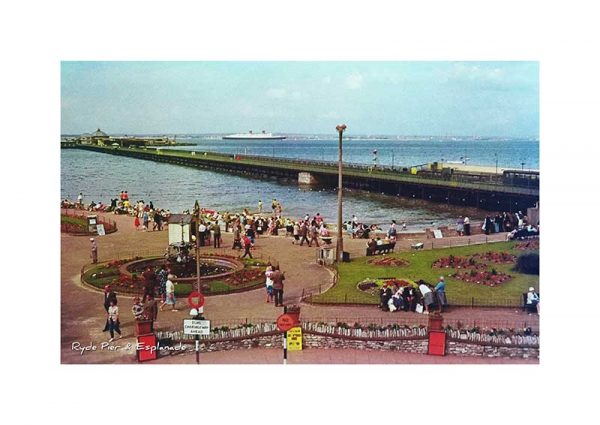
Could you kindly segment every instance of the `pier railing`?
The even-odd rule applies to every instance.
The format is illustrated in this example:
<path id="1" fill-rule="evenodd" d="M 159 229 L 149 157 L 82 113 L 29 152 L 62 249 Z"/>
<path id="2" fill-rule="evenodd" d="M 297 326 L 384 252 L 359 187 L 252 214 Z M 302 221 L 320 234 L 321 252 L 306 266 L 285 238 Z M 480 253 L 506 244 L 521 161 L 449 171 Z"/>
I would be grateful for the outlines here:
<path id="1" fill-rule="evenodd" d="M 400 176 L 417 181 L 424 180 L 436 180 L 461 183 L 479 183 L 488 185 L 520 187 L 534 189 L 539 188 L 539 179 L 519 182 L 505 182 L 502 174 L 476 173 L 458 172 L 451 174 L 427 170 L 421 170 L 416 174 L 411 173 L 411 166 L 400 166 L 377 165 L 376 167 L 360 163 L 355 163 L 344 161 L 344 168 L 348 171 L 353 171 L 365 172 L 374 177 L 395 177 Z M 174 155 L 183 155 L 196 156 L 207 159 L 214 158 L 231 161 L 250 161 L 262 163 L 275 163 L 292 167 L 290 168 L 307 167 L 314 171 L 328 171 L 333 170 L 337 172 L 337 162 L 311 159 L 287 158 L 264 155 L 232 154 L 213 152 L 196 152 L 192 155 L 191 151 L 167 149 L 160 149 L 161 154 Z M 139 148 L 135 150 L 145 150 Z"/>
<path id="2" fill-rule="evenodd" d="M 475 173 L 457 172 L 449 174 L 437 171 L 425 170 L 419 170 L 415 175 L 411 171 L 412 167 L 400 166 L 379 166 L 375 167 L 362 164 L 344 162 L 345 175 L 351 177 L 375 179 L 384 181 L 434 185 L 451 189 L 460 187 L 467 189 L 504 192 L 516 195 L 538 196 L 539 190 L 539 178 L 523 181 L 504 180 L 502 174 Z M 156 148 L 122 148 L 91 146 L 87 145 L 80 148 L 121 155 L 139 153 L 154 157 L 160 156 L 164 159 L 171 158 L 177 163 L 179 158 L 182 165 L 191 165 L 190 160 L 201 162 L 211 162 L 218 166 L 237 165 L 258 167 L 266 169 L 277 169 L 298 172 L 320 173 L 326 175 L 337 175 L 337 162 L 263 156 L 257 155 L 227 154 L 223 153 Z"/>

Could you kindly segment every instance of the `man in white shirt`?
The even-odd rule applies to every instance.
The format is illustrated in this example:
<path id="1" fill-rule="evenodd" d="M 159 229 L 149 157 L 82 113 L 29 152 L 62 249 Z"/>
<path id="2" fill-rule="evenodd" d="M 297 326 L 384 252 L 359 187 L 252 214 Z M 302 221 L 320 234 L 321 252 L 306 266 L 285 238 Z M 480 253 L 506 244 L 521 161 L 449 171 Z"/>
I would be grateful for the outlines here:
<path id="1" fill-rule="evenodd" d="M 198 230 L 199 230 L 200 246 L 204 246 L 205 245 L 206 227 L 203 221 L 201 221 Z"/>
<path id="2" fill-rule="evenodd" d="M 434 302 L 433 297 L 433 293 L 429 286 L 424 283 L 426 282 L 421 281 L 419 285 L 419 289 L 423 297 L 424 303 L 424 310 L 425 308 L 424 314 L 429 314 L 430 308 L 430 307 Z"/>

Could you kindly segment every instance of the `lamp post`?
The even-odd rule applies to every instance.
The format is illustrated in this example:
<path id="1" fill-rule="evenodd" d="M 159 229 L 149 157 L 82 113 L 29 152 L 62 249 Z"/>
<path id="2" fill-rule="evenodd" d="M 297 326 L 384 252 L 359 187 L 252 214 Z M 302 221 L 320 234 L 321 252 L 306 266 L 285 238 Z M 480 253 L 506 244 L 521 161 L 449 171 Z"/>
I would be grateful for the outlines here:
<path id="1" fill-rule="evenodd" d="M 341 124 L 335 127 L 339 134 L 339 148 L 338 171 L 338 188 L 337 223 L 338 233 L 336 249 L 337 256 L 338 262 L 343 262 L 343 238 L 342 215 L 342 137 L 343 133 L 346 128 L 346 124 Z"/>
<path id="2" fill-rule="evenodd" d="M 195 226 L 196 232 L 196 265 L 197 287 L 197 291 L 200 292 L 200 252 L 200 242 L 199 235 L 200 219 L 201 215 L 198 201 L 196 200 L 194 207 L 194 211 L 196 218 L 196 222 Z"/>
<path id="3" fill-rule="evenodd" d="M 498 155 L 499 154 L 495 153 L 495 157 L 496 171 L 495 173 L 498 174 Z"/>

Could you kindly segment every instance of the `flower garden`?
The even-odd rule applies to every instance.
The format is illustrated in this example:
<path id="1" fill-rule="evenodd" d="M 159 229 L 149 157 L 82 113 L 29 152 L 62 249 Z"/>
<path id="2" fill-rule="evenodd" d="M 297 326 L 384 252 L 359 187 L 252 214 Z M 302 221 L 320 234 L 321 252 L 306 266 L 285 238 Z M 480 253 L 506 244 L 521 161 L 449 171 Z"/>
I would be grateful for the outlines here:
<path id="1" fill-rule="evenodd" d="M 368 260 L 368 264 L 379 266 L 398 267 L 406 266 L 410 264 L 408 260 L 401 258 L 396 258 L 388 256 L 384 256 L 380 258 L 375 258 Z"/>
<path id="2" fill-rule="evenodd" d="M 524 253 L 514 241 L 504 242 L 429 250 L 400 252 L 385 256 L 386 262 L 381 265 L 371 257 L 354 258 L 351 262 L 339 264 L 339 276 L 337 284 L 324 293 L 310 297 L 307 301 L 315 303 L 348 304 L 378 304 L 378 287 L 392 279 L 412 283 L 422 280 L 435 285 L 441 275 L 446 279 L 446 294 L 451 305 L 470 305 L 473 298 L 492 305 L 520 305 L 522 295 L 530 285 L 539 288 L 539 276 L 517 272 L 513 269 L 517 258 Z M 388 258 L 403 260 L 397 264 L 407 264 L 402 266 L 386 265 Z"/>
<path id="3" fill-rule="evenodd" d="M 111 284 L 117 293 L 139 294 L 143 293 L 144 280 L 139 273 L 127 273 L 127 265 L 144 260 L 149 260 L 141 257 L 111 261 L 93 266 L 82 273 L 82 281 L 98 289 L 103 289 L 106 284 Z M 243 263 L 243 268 L 232 272 L 225 276 L 219 275 L 212 279 L 203 278 L 201 284 L 201 290 L 204 295 L 211 295 L 250 290 L 262 287 L 264 283 L 264 272 L 266 268 L 266 262 L 260 259 L 245 259 Z M 175 289 L 176 296 L 186 296 L 196 289 L 195 279 L 187 279 L 176 284 Z M 216 258 L 237 258 L 225 256 L 212 256 Z"/>

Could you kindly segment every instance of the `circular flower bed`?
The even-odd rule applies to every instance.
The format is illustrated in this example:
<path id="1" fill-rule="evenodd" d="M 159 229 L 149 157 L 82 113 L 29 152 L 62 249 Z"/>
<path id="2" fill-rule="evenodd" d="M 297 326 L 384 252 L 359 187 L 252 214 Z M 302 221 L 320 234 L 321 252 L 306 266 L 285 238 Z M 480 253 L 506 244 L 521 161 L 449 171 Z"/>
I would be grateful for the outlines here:
<path id="1" fill-rule="evenodd" d="M 487 266 L 484 264 L 477 262 L 473 256 L 469 257 L 465 257 L 457 256 L 450 255 L 449 257 L 443 257 L 436 260 L 432 265 L 432 267 L 438 268 L 477 269 L 485 269 Z"/>
<path id="2" fill-rule="evenodd" d="M 107 263 L 96 265 L 84 272 L 82 276 L 82 281 L 95 287 L 101 289 L 108 284 L 112 285 L 117 292 L 139 294 L 143 293 L 144 281 L 140 273 L 148 266 L 156 267 L 164 263 L 164 259 L 160 258 L 145 259 L 137 257 L 132 259 L 120 260 L 114 260 Z M 264 286 L 264 276 L 265 264 L 263 260 L 241 261 L 236 259 L 222 258 L 210 255 L 210 262 L 220 270 L 221 262 L 236 263 L 236 269 L 213 275 L 202 275 L 201 280 L 201 289 L 204 295 L 221 294 L 250 290 Z M 175 287 L 177 296 L 187 296 L 195 287 L 197 281 L 195 277 L 186 277 L 174 280 L 179 284 Z"/>
<path id="3" fill-rule="evenodd" d="M 384 257 L 380 258 L 374 258 L 367 261 L 368 264 L 379 266 L 398 267 L 407 266 L 411 263 L 409 261 L 401 258 Z"/>
<path id="4" fill-rule="evenodd" d="M 480 271 L 472 270 L 468 272 L 457 273 L 451 276 L 465 282 L 474 283 L 492 287 L 498 286 L 512 279 L 512 276 L 500 272 L 496 272 L 493 268 L 491 272 L 487 271 Z"/>
<path id="5" fill-rule="evenodd" d="M 498 252 L 491 251 L 481 254 L 474 254 L 471 258 L 484 261 L 491 262 L 498 264 L 514 264 L 517 258 L 516 256 L 507 252 Z"/>

